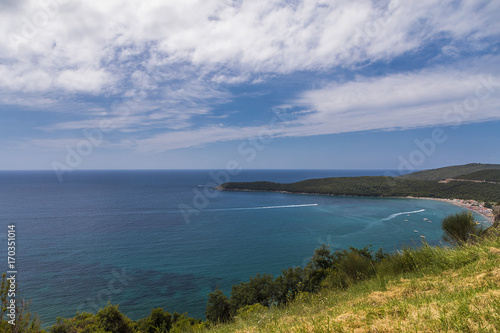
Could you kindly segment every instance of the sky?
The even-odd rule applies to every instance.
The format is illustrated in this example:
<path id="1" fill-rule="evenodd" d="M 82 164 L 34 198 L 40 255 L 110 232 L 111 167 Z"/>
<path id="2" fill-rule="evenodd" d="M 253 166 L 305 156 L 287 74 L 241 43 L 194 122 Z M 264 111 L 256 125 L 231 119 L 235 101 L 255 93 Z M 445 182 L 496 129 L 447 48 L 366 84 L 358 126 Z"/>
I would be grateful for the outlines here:
<path id="1" fill-rule="evenodd" d="M 500 1 L 469 0 L 455 1 L 426 0 L 414 1 L 390 0 L 154 0 L 150 1 L 128 0 L 0 0 L 0 170 L 52 170 L 62 173 L 78 169 L 217 169 L 237 167 L 252 169 L 268 168 L 289 169 L 367 169 L 418 170 L 467 163 L 500 163 Z"/>

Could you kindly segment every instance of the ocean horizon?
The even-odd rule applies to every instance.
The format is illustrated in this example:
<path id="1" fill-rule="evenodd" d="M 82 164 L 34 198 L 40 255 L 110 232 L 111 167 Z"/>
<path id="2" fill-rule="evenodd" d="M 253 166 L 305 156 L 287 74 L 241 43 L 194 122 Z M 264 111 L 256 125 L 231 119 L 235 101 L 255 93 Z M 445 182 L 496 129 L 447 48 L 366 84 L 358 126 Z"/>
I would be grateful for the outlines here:
<path id="1" fill-rule="evenodd" d="M 225 181 L 268 181 L 288 183 L 313 178 L 352 176 L 379 176 L 395 170 L 309 170 L 273 169 L 243 170 L 236 175 L 224 170 L 78 170 L 64 174 L 64 181 L 60 183 L 53 171 L 0 171 L 0 222 L 4 232 L 0 233 L 1 244 L 6 244 L 7 226 L 15 223 L 17 232 L 17 263 L 19 292 L 31 302 L 31 309 L 39 315 L 46 325 L 54 324 L 56 317 L 73 317 L 77 311 L 95 312 L 109 302 L 120 305 L 121 311 L 134 320 L 147 316 L 153 308 L 160 307 L 169 312 L 187 313 L 192 317 L 203 318 L 208 293 L 219 287 L 228 295 L 232 285 L 248 279 L 258 273 L 278 274 L 287 267 L 305 265 L 316 248 L 327 243 L 333 250 L 371 245 L 374 250 L 382 248 L 387 252 L 393 252 L 405 246 L 419 246 L 423 235 L 430 245 L 439 245 L 442 238 L 441 223 L 442 217 L 465 210 L 446 202 L 403 198 L 344 197 L 263 192 L 221 192 L 213 190 L 213 186 Z M 473 214 L 479 222 L 488 222 L 481 215 Z M 2 246 L 1 253 L 6 258 L 6 246 Z"/>

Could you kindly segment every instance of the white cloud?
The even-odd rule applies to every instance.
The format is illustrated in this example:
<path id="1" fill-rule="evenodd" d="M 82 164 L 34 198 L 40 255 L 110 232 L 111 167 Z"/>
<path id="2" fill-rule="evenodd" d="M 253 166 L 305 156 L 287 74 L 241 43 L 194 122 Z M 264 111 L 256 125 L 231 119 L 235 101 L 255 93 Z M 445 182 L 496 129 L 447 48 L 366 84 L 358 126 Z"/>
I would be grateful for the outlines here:
<path id="1" fill-rule="evenodd" d="M 330 2 L 311 0 L 288 2 L 281 0 L 263 0 L 243 1 L 233 4 L 219 0 L 189 1 L 99 1 L 25 0 L 22 6 L 7 6 L 0 14 L 0 59 L 7 60 L 12 71 L 33 72 L 37 69 L 59 82 L 67 82 L 65 73 L 79 74 L 72 88 L 84 92 L 95 89 L 102 78 L 114 74 L 122 78 L 114 83 L 119 87 L 129 76 L 122 71 L 151 63 L 169 65 L 165 70 L 176 70 L 171 64 L 189 65 L 199 69 L 195 73 L 205 75 L 213 71 L 212 80 L 216 82 L 240 82 L 254 79 L 261 73 L 286 73 L 298 70 L 313 70 L 352 65 L 362 61 L 392 57 L 419 47 L 426 41 L 444 33 L 468 40 L 497 36 L 500 24 L 497 19 L 500 5 L 497 1 L 467 0 L 451 3 L 432 0 L 413 2 L 389 1 L 388 6 L 380 6 L 377 2 L 366 0 L 345 0 Z M 96 80 L 95 86 L 90 86 L 87 78 Z M 89 77 L 92 72 L 99 73 L 99 78 Z M 53 89 L 52 84 L 37 89 Z M 12 42 L 18 37 L 19 44 Z M 22 89 L 21 84 L 13 89 Z"/>
<path id="2" fill-rule="evenodd" d="M 27 101 L 43 100 L 47 103 L 69 103 L 76 94 L 115 98 L 131 112 L 127 120 L 116 120 L 118 129 L 129 132 L 163 128 L 179 130 L 137 141 L 138 150 L 147 150 L 148 143 L 155 150 L 194 146 L 210 142 L 239 139 L 258 131 L 258 127 L 247 128 L 210 126 L 192 132 L 194 117 L 211 117 L 214 107 L 230 101 L 232 97 L 224 87 L 246 83 L 260 84 L 270 77 L 301 71 L 327 71 L 337 68 L 355 68 L 362 64 L 393 58 L 419 49 L 439 38 L 448 38 L 451 45 L 442 51 L 458 56 L 462 50 L 474 51 L 490 45 L 483 40 L 498 38 L 500 31 L 500 1 L 468 0 L 448 2 L 436 0 L 409 1 L 341 0 L 245 0 L 239 1 L 217 0 L 128 0 L 21 0 L 0 2 L 0 75 L 1 103 L 18 103 L 25 106 Z M 349 82 L 328 84 L 304 93 L 295 102 L 315 112 L 297 114 L 300 118 L 276 135 L 295 136 L 351 131 L 432 126 L 446 123 L 440 117 L 453 102 L 460 102 L 473 92 L 480 75 L 489 74 L 488 70 L 467 71 L 438 68 L 415 73 L 393 74 L 372 78 L 360 77 Z M 481 112 L 472 114 L 464 121 L 481 121 L 498 118 L 498 97 L 493 97 L 481 103 Z M 71 121 L 44 127 L 53 130 L 65 130 L 91 126 L 101 118 Z M 68 108 L 68 112 L 82 112 L 82 107 Z M 117 116 L 112 108 L 107 110 L 112 118 Z M 89 104 L 89 110 L 102 107 Z M 51 111 L 44 103 L 43 110 Z"/>
<path id="3" fill-rule="evenodd" d="M 112 79 L 109 74 L 102 70 L 98 70 L 86 69 L 81 68 L 76 70 L 65 70 L 58 75 L 56 82 L 57 86 L 62 89 L 70 91 L 87 92 L 93 93 L 97 92 L 104 87 L 112 82 Z"/>
<path id="4" fill-rule="evenodd" d="M 234 140 L 243 140 L 249 137 L 258 137 L 259 133 L 271 130 L 273 137 L 299 137 L 360 131 L 393 130 L 459 125 L 476 122 L 500 120 L 500 73 L 498 65 L 500 59 L 485 57 L 477 60 L 473 67 L 466 70 L 451 69 L 446 67 L 439 67 L 413 73 L 388 75 L 383 77 L 367 78 L 361 77 L 349 82 L 328 84 L 321 88 L 303 92 L 294 104 L 307 109 L 293 113 L 290 105 L 279 106 L 290 115 L 289 120 L 276 127 L 271 126 L 223 127 L 209 126 L 194 130 L 163 133 L 148 138 L 136 140 L 133 147 L 142 152 L 157 152 L 180 148 L 194 147 L 211 143 Z"/>

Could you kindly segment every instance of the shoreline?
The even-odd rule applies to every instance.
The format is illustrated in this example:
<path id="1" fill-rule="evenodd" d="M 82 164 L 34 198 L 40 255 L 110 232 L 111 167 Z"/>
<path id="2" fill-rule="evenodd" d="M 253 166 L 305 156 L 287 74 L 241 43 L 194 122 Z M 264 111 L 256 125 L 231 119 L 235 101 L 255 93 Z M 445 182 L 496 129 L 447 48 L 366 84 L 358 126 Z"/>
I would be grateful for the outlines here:
<path id="1" fill-rule="evenodd" d="M 358 196 L 361 197 L 384 198 L 391 198 L 414 199 L 433 200 L 437 201 L 446 202 L 462 208 L 465 208 L 478 214 L 486 218 L 489 223 L 494 223 L 494 216 L 491 208 L 486 208 L 479 202 L 475 200 L 453 199 L 440 198 L 424 197 L 418 197 L 408 196 L 404 197 L 364 196 Z M 226 189 L 220 186 L 218 186 L 213 189 L 220 191 L 250 192 L 268 192 L 288 194 L 316 195 L 338 196 L 345 197 L 351 195 L 335 195 L 318 193 L 300 192 L 281 191 L 265 190 L 237 189 Z"/>
<path id="2" fill-rule="evenodd" d="M 433 200 L 437 201 L 446 202 L 460 207 L 465 208 L 478 214 L 486 218 L 488 222 L 493 223 L 494 221 L 494 217 L 492 209 L 484 207 L 481 203 L 475 200 L 453 199 L 436 198 L 424 197 L 413 197 L 409 196 L 404 198 L 416 199 Z"/>

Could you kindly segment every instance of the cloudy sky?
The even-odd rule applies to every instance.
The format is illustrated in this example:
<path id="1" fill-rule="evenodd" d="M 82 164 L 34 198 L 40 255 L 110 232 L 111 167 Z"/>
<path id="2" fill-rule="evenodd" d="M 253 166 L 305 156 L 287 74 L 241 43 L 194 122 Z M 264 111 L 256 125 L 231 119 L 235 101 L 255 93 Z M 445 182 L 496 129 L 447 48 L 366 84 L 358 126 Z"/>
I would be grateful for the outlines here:
<path id="1" fill-rule="evenodd" d="M 424 0 L 414 1 L 390 0 L 151 0 L 0 0 L 0 169 L 118 169 L 225 168 L 228 161 L 235 161 L 245 168 L 319 168 L 396 169 L 401 167 L 419 169 L 473 162 L 500 164 L 500 1 L 467 0 L 457 1 Z"/>

